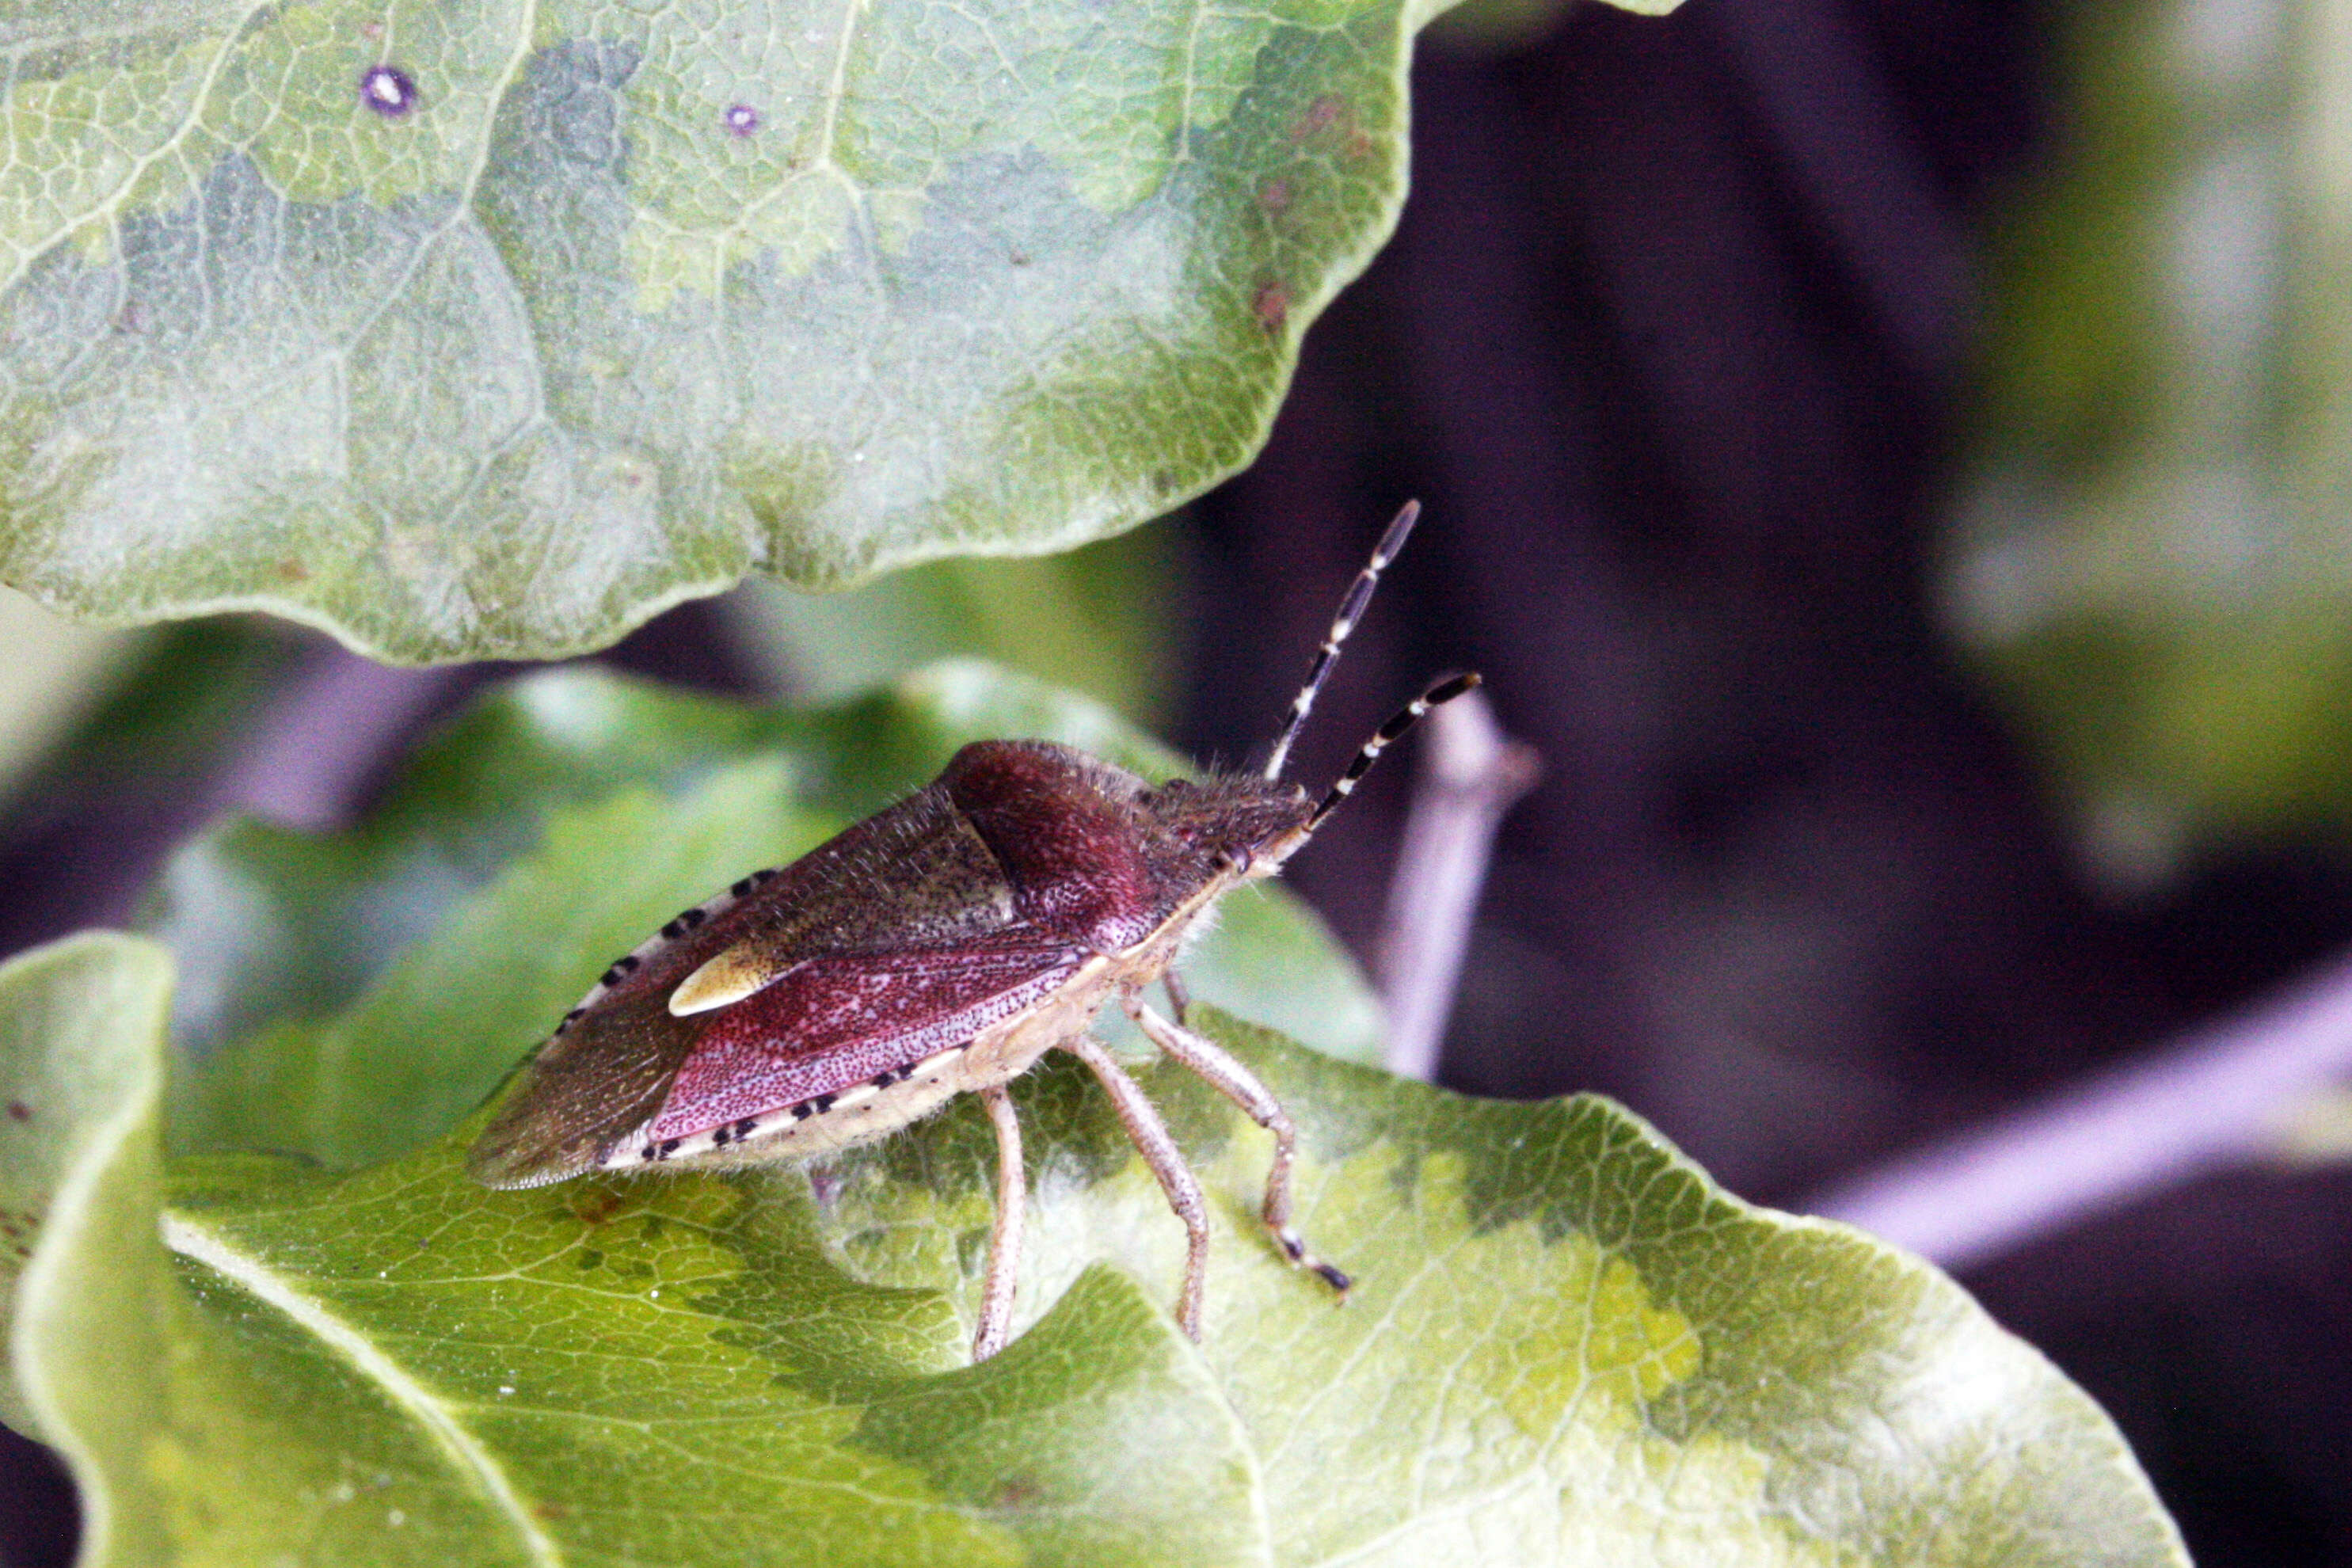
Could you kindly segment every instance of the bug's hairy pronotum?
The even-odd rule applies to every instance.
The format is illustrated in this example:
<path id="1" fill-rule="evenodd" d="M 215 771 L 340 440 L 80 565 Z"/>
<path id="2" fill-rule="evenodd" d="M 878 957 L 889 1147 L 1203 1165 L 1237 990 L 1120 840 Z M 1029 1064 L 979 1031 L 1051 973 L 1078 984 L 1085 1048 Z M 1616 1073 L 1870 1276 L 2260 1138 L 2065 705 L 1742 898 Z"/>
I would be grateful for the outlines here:
<path id="1" fill-rule="evenodd" d="M 1006 1086 L 1052 1048 L 1072 1052 L 1092 1070 L 1187 1230 L 1190 1247 L 1177 1320 L 1198 1339 L 1209 1232 L 1202 1190 L 1149 1099 L 1089 1032 L 1101 1005 L 1115 999 L 1160 1049 L 1205 1079 L 1275 1135 L 1263 1218 L 1285 1255 L 1344 1293 L 1348 1277 L 1310 1252 L 1291 1221 L 1296 1132 L 1282 1106 L 1244 1066 L 1184 1023 L 1183 992 L 1172 967 L 1202 915 L 1232 887 L 1273 875 L 1346 797 L 1381 753 L 1428 710 L 1476 685 L 1475 674 L 1442 680 L 1385 722 L 1319 800 L 1279 775 L 1343 642 L 1418 515 L 1408 504 L 1350 588 L 1261 772 L 1153 783 L 1076 750 L 1042 741 L 981 741 L 961 749 L 935 782 L 780 869 L 756 871 L 677 917 L 611 966 L 522 1069 L 470 1152 L 471 1173 L 491 1187 L 533 1187 L 587 1173 L 802 1160 L 887 1135 L 966 1091 L 979 1094 L 999 1136 L 999 1199 L 973 1350 L 976 1360 L 1002 1349 L 1009 1331 L 1025 1204 L 1019 1125 Z M 1168 992 L 1171 1017 L 1144 1000 L 1154 982 Z"/>

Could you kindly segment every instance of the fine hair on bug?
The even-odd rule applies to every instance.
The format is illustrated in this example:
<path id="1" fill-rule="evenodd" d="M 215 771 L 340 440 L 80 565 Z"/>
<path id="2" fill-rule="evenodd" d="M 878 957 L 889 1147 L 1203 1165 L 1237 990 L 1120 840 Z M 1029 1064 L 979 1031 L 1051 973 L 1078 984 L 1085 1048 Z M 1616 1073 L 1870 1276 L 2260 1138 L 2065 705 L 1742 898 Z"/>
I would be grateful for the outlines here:
<path id="1" fill-rule="evenodd" d="M 467 1157 L 472 1176 L 493 1188 L 536 1187 L 587 1173 L 805 1161 L 887 1136 L 966 1092 L 977 1095 L 996 1133 L 998 1200 L 972 1347 L 976 1361 L 1003 1349 L 1010 1332 L 1026 1202 L 1019 1121 L 1007 1086 L 1053 1048 L 1087 1066 L 1185 1228 L 1188 1247 L 1176 1321 L 1199 1339 L 1210 1232 L 1202 1190 L 1150 1099 L 1090 1030 L 1099 1008 L 1115 1000 L 1160 1051 L 1207 1081 L 1275 1137 L 1262 1217 L 1281 1254 L 1345 1297 L 1349 1277 L 1311 1252 L 1292 1222 L 1297 1131 L 1283 1106 L 1245 1066 L 1189 1025 L 1176 960 L 1215 901 L 1236 885 L 1273 876 L 1347 797 L 1381 753 L 1430 710 L 1475 687 L 1475 673 L 1440 679 L 1381 725 L 1319 798 L 1280 775 L 1345 640 L 1419 516 L 1417 502 L 1402 509 L 1349 590 L 1260 771 L 1151 782 L 1073 748 L 1044 741 L 992 740 L 966 744 L 932 783 L 782 868 L 752 871 L 615 961 L 511 1080 Z M 1154 983 L 1168 995 L 1167 1015 L 1144 1000 Z"/>

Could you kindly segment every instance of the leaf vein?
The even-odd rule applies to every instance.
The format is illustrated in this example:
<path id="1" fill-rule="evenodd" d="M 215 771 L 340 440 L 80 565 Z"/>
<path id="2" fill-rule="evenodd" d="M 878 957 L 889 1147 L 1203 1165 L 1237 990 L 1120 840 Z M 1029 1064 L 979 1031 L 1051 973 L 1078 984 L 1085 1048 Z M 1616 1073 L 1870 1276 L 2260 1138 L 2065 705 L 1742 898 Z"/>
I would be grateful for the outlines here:
<path id="1" fill-rule="evenodd" d="M 542 1531 L 498 1459 L 450 1413 L 443 1398 L 386 1354 L 365 1335 L 256 1258 L 184 1215 L 165 1212 L 161 1220 L 163 1237 L 169 1248 L 216 1272 L 287 1317 L 376 1384 L 393 1404 L 416 1421 L 453 1463 L 471 1476 L 485 1497 L 509 1520 L 530 1561 L 541 1568 L 562 1568 L 562 1556 L 554 1541 Z"/>
<path id="2" fill-rule="evenodd" d="M 247 7 L 233 26 L 226 28 L 190 101 L 186 116 L 161 142 L 133 161 L 127 174 L 78 220 L 61 222 L 50 238 L 23 249 L 0 281 L 0 295 L 12 291 L 41 259 L 67 241 L 79 225 L 102 215 L 111 226 L 119 220 L 120 212 L 148 171 L 167 156 L 175 155 L 191 134 L 199 130 L 223 68 L 256 19 L 268 7 L 258 2 Z"/>

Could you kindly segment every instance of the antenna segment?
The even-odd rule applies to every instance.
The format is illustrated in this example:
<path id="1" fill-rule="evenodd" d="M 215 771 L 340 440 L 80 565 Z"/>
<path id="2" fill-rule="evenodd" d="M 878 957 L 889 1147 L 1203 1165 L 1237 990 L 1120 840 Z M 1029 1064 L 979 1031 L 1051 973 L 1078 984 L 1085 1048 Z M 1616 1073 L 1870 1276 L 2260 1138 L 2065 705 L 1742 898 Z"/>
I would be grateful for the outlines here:
<path id="1" fill-rule="evenodd" d="M 1360 780 L 1369 772 L 1383 751 L 1411 730 L 1429 710 L 1461 696 L 1481 685 L 1481 677 L 1475 671 L 1456 675 L 1439 681 L 1385 721 L 1358 753 L 1309 816 L 1305 828 L 1309 834 L 1351 794 Z"/>
<path id="2" fill-rule="evenodd" d="M 1405 504 L 1386 530 L 1370 559 L 1349 587 L 1328 635 L 1318 653 L 1305 684 L 1296 698 L 1264 770 L 1263 777 L 1270 782 L 1278 778 L 1286 758 L 1336 661 L 1341 646 L 1363 614 L 1385 568 L 1403 546 L 1420 515 L 1420 503 L 1414 500 Z"/>

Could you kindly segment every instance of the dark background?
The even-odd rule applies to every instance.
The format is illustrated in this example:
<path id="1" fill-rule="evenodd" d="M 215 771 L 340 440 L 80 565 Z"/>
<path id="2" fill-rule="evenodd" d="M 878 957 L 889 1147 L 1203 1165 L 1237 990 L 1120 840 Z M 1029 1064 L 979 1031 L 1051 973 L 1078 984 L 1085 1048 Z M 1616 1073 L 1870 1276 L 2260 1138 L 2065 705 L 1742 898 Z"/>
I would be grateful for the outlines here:
<path id="1" fill-rule="evenodd" d="M 2352 942 L 2352 867 L 2335 847 L 2276 841 L 2206 856 L 2189 877 L 2125 908 L 2095 898 L 2006 718 L 1937 630 L 1930 592 L 1939 526 L 1968 412 L 1975 258 L 2001 200 L 2064 136 L 2048 11 L 1968 0 L 1694 0 L 1663 22 L 1578 5 L 1539 42 L 1508 51 L 1431 41 L 1414 70 L 1413 194 L 1394 242 L 1310 333 L 1296 385 L 1261 461 L 1198 507 L 1182 617 L 1191 646 L 1179 740 L 1197 754 L 1242 755 L 1284 706 L 1342 584 L 1401 497 L 1423 497 L 1429 518 L 1355 644 L 1298 771 L 1332 769 L 1400 693 L 1443 667 L 1481 668 L 1506 727 L 1540 749 L 1544 781 L 1506 825 L 1444 1061 L 1454 1087 L 1517 1097 L 1595 1088 L 1628 1101 L 1744 1196 L 1796 1207 L 1839 1175 L 2146 1048 Z M 2352 1563 L 2352 1179 L 2341 1168 L 2212 1177 L 2026 1247 L 1963 1277 L 1985 1305 L 2085 1385 L 2120 1422 L 2203 1565 Z M 0 836 L 0 950 L 124 916 L 159 854 L 218 800 L 216 758 L 179 775 L 122 767 L 37 792 Z M 1297 865 L 1294 880 L 1368 953 L 1411 772 L 1390 768 Z M 45 1454 L 10 1436 L 0 1467 L 0 1550 L 11 1564 L 66 1562 L 74 1528 L 69 1490 Z M 616 660 L 666 678 L 736 690 L 757 685 L 709 607 L 687 605 L 628 640 Z M 384 762 L 411 731 L 500 670 L 477 668 L 418 689 L 384 738 Z M 223 674 L 264 691 L 309 657 L 290 647 Z"/>

